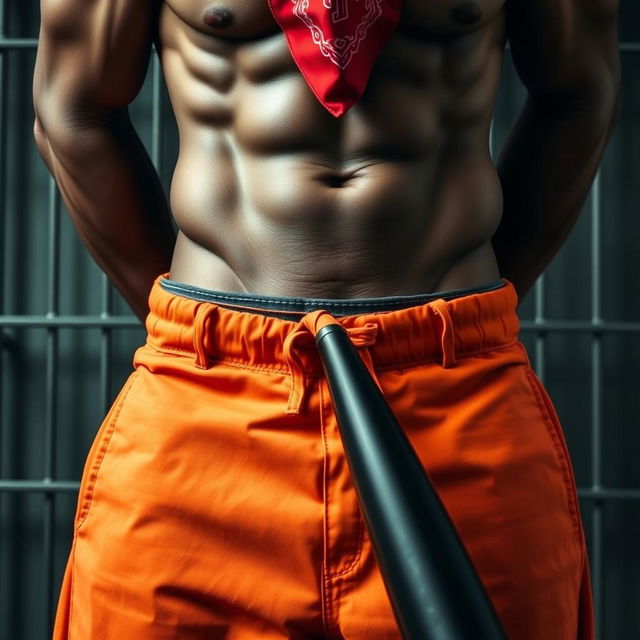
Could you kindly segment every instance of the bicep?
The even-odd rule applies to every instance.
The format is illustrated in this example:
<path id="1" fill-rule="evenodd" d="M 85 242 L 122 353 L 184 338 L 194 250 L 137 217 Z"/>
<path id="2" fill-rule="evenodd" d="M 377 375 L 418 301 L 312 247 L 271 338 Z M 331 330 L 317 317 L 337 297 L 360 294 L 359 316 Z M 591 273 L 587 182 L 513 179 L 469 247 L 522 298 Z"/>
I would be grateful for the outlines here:
<path id="1" fill-rule="evenodd" d="M 34 77 L 34 94 L 37 112 L 51 102 L 57 108 L 80 112 L 119 109 L 125 107 L 135 98 L 144 80 L 149 60 L 158 0 L 41 0 L 41 25 Z"/>
<path id="2" fill-rule="evenodd" d="M 505 7 L 506 27 L 514 64 L 520 78 L 533 97 L 588 98 L 608 92 L 617 92 L 620 72 L 617 32 L 618 0 L 507 0 Z"/>

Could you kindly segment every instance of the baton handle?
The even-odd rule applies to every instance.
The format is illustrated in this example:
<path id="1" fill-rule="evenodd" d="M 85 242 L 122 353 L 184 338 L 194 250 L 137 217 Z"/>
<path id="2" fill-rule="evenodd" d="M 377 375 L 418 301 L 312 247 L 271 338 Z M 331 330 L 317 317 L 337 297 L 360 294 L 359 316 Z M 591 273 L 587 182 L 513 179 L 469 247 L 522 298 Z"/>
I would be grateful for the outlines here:
<path id="1" fill-rule="evenodd" d="M 448 514 L 411 444 L 363 363 L 344 328 L 338 324 L 330 324 L 317 331 L 316 341 L 329 387 L 344 449 L 361 509 L 369 532 L 373 548 L 398 625 L 405 640 L 507 640 L 492 603 Z"/>

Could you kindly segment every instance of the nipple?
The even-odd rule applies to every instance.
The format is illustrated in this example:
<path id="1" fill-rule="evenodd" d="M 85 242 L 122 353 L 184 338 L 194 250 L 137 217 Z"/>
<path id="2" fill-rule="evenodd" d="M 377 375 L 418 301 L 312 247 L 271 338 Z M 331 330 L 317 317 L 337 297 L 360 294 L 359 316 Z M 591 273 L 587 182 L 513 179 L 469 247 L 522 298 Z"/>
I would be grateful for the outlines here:
<path id="1" fill-rule="evenodd" d="M 462 25 L 470 25 L 480 20 L 483 14 L 481 7 L 476 2 L 466 2 L 455 7 L 451 11 L 452 19 Z"/>
<path id="2" fill-rule="evenodd" d="M 233 20 L 233 13 L 227 7 L 221 6 L 214 6 L 205 10 L 203 17 L 204 23 L 212 27 L 225 27 L 231 24 Z"/>

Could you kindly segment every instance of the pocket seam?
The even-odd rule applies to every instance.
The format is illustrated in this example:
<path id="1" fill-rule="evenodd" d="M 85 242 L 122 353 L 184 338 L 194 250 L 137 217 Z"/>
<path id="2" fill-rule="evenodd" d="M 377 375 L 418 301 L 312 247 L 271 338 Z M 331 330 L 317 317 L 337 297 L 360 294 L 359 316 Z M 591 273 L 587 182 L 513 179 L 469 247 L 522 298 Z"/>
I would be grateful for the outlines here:
<path id="1" fill-rule="evenodd" d="M 108 426 L 100 438 L 98 449 L 91 463 L 91 468 L 88 475 L 88 482 L 84 488 L 83 493 L 79 498 L 81 506 L 78 513 L 78 518 L 75 527 L 75 533 L 77 534 L 85 522 L 89 513 L 92 503 L 94 491 L 101 465 L 106 453 L 117 425 L 117 422 L 126 399 L 139 373 L 137 369 L 131 376 L 112 409 L 111 415 L 106 417 L 109 419 Z"/>
<path id="2" fill-rule="evenodd" d="M 540 384 L 535 377 L 530 365 L 524 364 L 527 381 L 546 426 L 554 446 L 562 471 L 569 512 L 572 522 L 574 533 L 580 549 L 582 549 L 583 543 L 580 521 L 580 515 L 578 501 L 571 477 L 572 473 L 572 467 L 568 452 L 564 447 L 558 431 L 562 426 L 554 419 L 540 388 Z"/>

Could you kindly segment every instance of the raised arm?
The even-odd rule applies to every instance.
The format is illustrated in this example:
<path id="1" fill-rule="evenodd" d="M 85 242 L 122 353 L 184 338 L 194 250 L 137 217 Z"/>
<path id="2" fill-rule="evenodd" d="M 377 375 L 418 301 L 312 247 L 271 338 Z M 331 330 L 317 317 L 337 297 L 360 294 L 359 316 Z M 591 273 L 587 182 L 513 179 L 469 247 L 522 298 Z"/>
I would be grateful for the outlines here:
<path id="1" fill-rule="evenodd" d="M 142 321 L 148 312 L 147 298 L 154 276 L 169 270 L 175 238 L 166 197 L 156 172 L 129 119 L 128 106 L 138 93 L 144 79 L 149 60 L 159 0 L 41 0 L 41 28 L 34 76 L 35 136 L 38 149 L 58 185 L 73 222 L 84 244 Z"/>
<path id="2" fill-rule="evenodd" d="M 512 281 L 521 297 L 527 292 L 559 249 L 574 225 L 584 204 L 607 142 L 618 119 L 620 107 L 620 67 L 617 34 L 618 0 L 507 0 L 505 7 L 507 35 L 516 69 L 528 92 L 524 107 L 500 154 L 498 168 L 504 194 L 503 219 L 494 238 L 494 247 L 502 275 Z"/>

